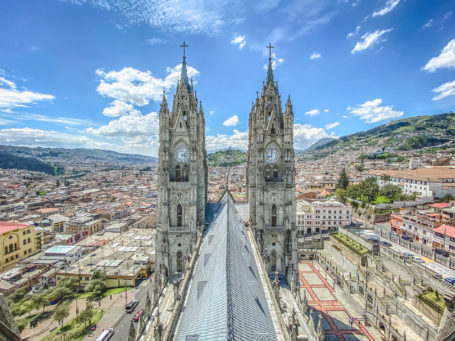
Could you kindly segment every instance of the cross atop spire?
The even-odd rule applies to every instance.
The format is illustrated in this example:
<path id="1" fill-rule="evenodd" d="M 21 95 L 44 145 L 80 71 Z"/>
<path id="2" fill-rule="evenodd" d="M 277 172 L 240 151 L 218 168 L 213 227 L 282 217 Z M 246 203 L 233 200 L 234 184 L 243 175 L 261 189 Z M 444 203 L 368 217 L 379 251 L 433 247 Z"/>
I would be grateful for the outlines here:
<path id="1" fill-rule="evenodd" d="M 271 41 L 268 46 L 265 47 L 269 49 L 269 61 L 271 61 L 271 52 L 273 47 L 274 49 L 274 46 L 272 46 Z"/>
<path id="2" fill-rule="evenodd" d="M 182 45 L 179 46 L 183 48 L 183 59 L 187 58 L 186 57 L 186 47 L 189 47 L 189 45 L 185 43 L 185 40 Z"/>

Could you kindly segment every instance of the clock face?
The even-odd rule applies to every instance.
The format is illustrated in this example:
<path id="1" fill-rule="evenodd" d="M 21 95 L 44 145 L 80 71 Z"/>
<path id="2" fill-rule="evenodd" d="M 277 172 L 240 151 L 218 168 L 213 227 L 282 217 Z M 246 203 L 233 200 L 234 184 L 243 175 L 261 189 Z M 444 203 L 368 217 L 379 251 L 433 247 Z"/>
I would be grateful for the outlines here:
<path id="1" fill-rule="evenodd" d="M 188 161 L 189 157 L 189 153 L 187 149 L 183 148 L 179 148 L 175 150 L 174 155 L 175 160 L 180 163 L 184 163 L 184 162 Z"/>
<path id="2" fill-rule="evenodd" d="M 278 150 L 274 148 L 269 148 L 265 153 L 265 161 L 269 163 L 275 163 L 277 162 L 279 157 Z"/>

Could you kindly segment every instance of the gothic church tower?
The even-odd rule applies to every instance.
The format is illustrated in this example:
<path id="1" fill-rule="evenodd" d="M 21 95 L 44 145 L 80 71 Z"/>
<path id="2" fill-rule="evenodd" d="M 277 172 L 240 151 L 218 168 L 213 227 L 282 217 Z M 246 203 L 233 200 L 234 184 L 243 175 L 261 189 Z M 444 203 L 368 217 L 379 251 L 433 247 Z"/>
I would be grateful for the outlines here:
<path id="1" fill-rule="evenodd" d="M 180 77 L 173 100 L 172 111 L 169 111 L 165 95 L 163 95 L 159 116 L 159 130 L 158 203 L 158 223 L 155 250 L 155 266 L 156 272 L 160 269 L 168 274 L 178 272 L 183 272 L 187 265 L 188 257 L 194 249 L 198 233 L 202 232 L 205 221 L 205 207 L 207 195 L 207 173 L 205 139 L 205 121 L 201 103 L 199 103 L 193 87 L 193 83 L 188 80 L 185 49 L 188 45 L 183 43 L 184 52 Z"/>
<path id="2" fill-rule="evenodd" d="M 271 55 L 271 44 L 270 44 L 268 69 L 266 81 L 262 87 L 261 94 L 257 96 L 256 101 L 252 106 L 249 118 L 249 131 L 247 165 L 247 191 L 249 207 L 249 222 L 254 232 L 268 272 L 278 271 L 286 276 L 289 281 L 293 272 L 297 270 L 297 251 L 296 228 L 295 177 L 293 135 L 294 116 L 290 96 L 282 113 L 281 99 L 278 89 L 278 84 L 274 82 Z"/>

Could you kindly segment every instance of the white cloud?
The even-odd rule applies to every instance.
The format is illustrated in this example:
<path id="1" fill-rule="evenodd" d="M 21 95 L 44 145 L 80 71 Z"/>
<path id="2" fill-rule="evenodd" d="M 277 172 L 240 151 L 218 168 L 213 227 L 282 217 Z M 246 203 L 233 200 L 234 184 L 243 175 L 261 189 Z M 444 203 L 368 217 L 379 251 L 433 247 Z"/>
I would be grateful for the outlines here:
<path id="1" fill-rule="evenodd" d="M 319 59 L 321 58 L 321 54 L 316 52 L 314 52 L 309 58 L 311 59 L 309 60 Z"/>
<path id="2" fill-rule="evenodd" d="M 158 38 L 150 38 L 148 39 L 144 42 L 148 45 L 164 44 L 165 42 L 165 40 Z"/>
<path id="3" fill-rule="evenodd" d="M 235 34 L 234 38 L 232 39 L 230 43 L 236 45 L 238 45 L 238 47 L 240 50 L 244 48 L 242 47 L 245 47 L 247 43 L 246 42 L 246 36 L 244 35 Z"/>
<path id="4" fill-rule="evenodd" d="M 359 24 L 355 29 L 354 32 L 351 32 L 346 35 L 346 39 L 349 39 L 355 36 L 357 36 L 361 27 Z"/>
<path id="5" fill-rule="evenodd" d="M 318 115 L 320 114 L 320 110 L 316 109 L 312 109 L 312 110 L 305 112 L 305 115 L 309 116 L 313 116 Z"/>
<path id="6" fill-rule="evenodd" d="M 330 130 L 340 125 L 340 122 L 332 122 L 334 123 L 327 124 L 325 125 L 325 129 L 328 130 Z"/>
<path id="7" fill-rule="evenodd" d="M 123 116 L 122 116 L 115 120 L 110 121 L 107 125 L 102 126 L 98 128 L 89 127 L 86 131 L 91 134 L 112 137 L 119 137 L 123 136 L 126 137 L 149 136 L 158 136 L 159 130 L 159 122 L 157 113 L 154 112 L 144 115 L 138 112 Z"/>
<path id="8" fill-rule="evenodd" d="M 39 93 L 27 90 L 19 90 L 14 82 L 10 81 L 3 77 L 0 77 L 0 109 L 9 109 L 17 107 L 27 107 L 28 104 L 32 104 L 39 101 L 48 100 L 53 100 L 55 97 L 51 95 Z"/>
<path id="9" fill-rule="evenodd" d="M 349 117 L 347 115 L 343 115 L 341 116 L 343 119 L 347 119 Z"/>
<path id="10" fill-rule="evenodd" d="M 422 27 L 422 29 L 431 27 L 433 23 L 433 19 L 429 19 Z"/>
<path id="11" fill-rule="evenodd" d="M 295 123 L 294 126 L 294 147 L 298 149 L 304 149 L 317 141 L 322 138 L 327 137 L 335 137 L 337 136 L 333 133 L 329 135 L 324 129 L 325 128 L 320 128 L 314 127 L 309 124 L 305 124 Z"/>
<path id="12" fill-rule="evenodd" d="M 229 126 L 229 127 L 233 126 L 237 126 L 239 123 L 239 119 L 237 115 L 235 115 L 231 117 L 223 122 L 224 127 L 225 126 Z"/>
<path id="13" fill-rule="evenodd" d="M 374 17 L 379 16 L 383 16 L 385 15 L 394 9 L 400 2 L 400 0 L 387 0 L 386 4 L 384 8 L 373 13 L 372 16 Z"/>
<path id="14" fill-rule="evenodd" d="M 376 123 L 385 121 L 403 116 L 404 112 L 400 111 L 396 111 L 392 110 L 394 106 L 380 106 L 382 99 L 378 98 L 371 101 L 366 101 L 365 103 L 361 104 L 356 107 L 348 107 L 348 109 L 352 115 L 357 116 L 368 123 Z"/>
<path id="15" fill-rule="evenodd" d="M 126 67 L 119 71 L 114 71 L 106 72 L 100 69 L 96 70 L 96 74 L 101 77 L 100 83 L 97 88 L 97 92 L 103 96 L 112 98 L 122 102 L 142 106 L 149 104 L 150 100 L 155 101 L 161 101 L 163 88 L 167 92 L 175 86 L 180 77 L 181 67 L 181 63 L 172 68 L 167 66 L 167 75 L 164 79 L 154 77 L 150 71 L 143 72 L 131 67 Z M 190 78 L 199 75 L 199 71 L 188 65 L 188 75 Z"/>
<path id="16" fill-rule="evenodd" d="M 324 109 L 324 112 L 328 113 L 329 111 L 329 109 Z"/>
<path id="17" fill-rule="evenodd" d="M 241 132 L 235 129 L 233 131 L 233 135 L 219 134 L 215 136 L 211 135 L 206 136 L 206 146 L 207 150 L 215 150 L 221 148 L 231 147 L 240 149 L 245 150 L 247 149 L 248 141 L 248 131 Z"/>
<path id="18" fill-rule="evenodd" d="M 214 113 L 214 110 L 210 110 L 209 113 L 211 115 L 215 114 Z"/>
<path id="19" fill-rule="evenodd" d="M 447 82 L 432 90 L 437 95 L 432 98 L 432 100 L 439 100 L 449 96 L 454 96 L 455 94 L 455 81 L 451 81 L 453 82 Z"/>
<path id="20" fill-rule="evenodd" d="M 229 22 L 228 15 L 232 12 L 233 8 L 231 3 L 224 0 L 212 1 L 190 0 L 136 0 L 132 1 L 114 0 L 109 1 L 101 0 L 66 0 L 77 5 L 83 5 L 87 4 L 102 10 L 118 14 L 124 17 L 129 25 L 140 24 L 147 24 L 153 27 L 164 31 L 175 32 L 189 32 L 196 33 L 200 32 L 213 34 L 217 32 Z"/>
<path id="21" fill-rule="evenodd" d="M 133 113 L 139 113 L 139 111 L 135 109 L 134 108 L 132 104 L 129 104 L 118 100 L 114 100 L 111 104 L 111 106 L 110 107 L 106 107 L 103 111 L 103 115 L 111 117 L 117 117 L 127 115 Z"/>
<path id="22" fill-rule="evenodd" d="M 429 72 L 434 72 L 437 70 L 442 68 L 453 69 L 455 68 L 455 39 L 452 39 L 442 50 L 439 56 L 431 58 L 428 62 L 422 69 Z"/>
<path id="23" fill-rule="evenodd" d="M 94 123 L 90 120 L 65 117 L 50 117 L 45 115 L 37 114 L 22 114 L 20 115 L 15 115 L 14 119 L 24 121 L 37 121 L 54 123 L 67 125 L 70 126 L 87 126 Z"/>
<path id="24" fill-rule="evenodd" d="M 272 53 L 272 69 L 274 70 L 284 62 L 284 59 L 282 58 L 277 58 L 275 53 Z M 263 69 L 267 71 L 268 67 L 268 64 L 264 64 L 263 67 Z"/>
<path id="25" fill-rule="evenodd" d="M 394 29 L 386 29 L 384 30 L 377 30 L 373 32 L 368 32 L 363 35 L 362 34 L 361 40 L 357 42 L 354 48 L 352 49 L 351 54 L 354 54 L 362 51 L 372 47 L 382 42 L 386 41 L 386 40 L 383 36 L 387 33 L 393 30 Z"/>

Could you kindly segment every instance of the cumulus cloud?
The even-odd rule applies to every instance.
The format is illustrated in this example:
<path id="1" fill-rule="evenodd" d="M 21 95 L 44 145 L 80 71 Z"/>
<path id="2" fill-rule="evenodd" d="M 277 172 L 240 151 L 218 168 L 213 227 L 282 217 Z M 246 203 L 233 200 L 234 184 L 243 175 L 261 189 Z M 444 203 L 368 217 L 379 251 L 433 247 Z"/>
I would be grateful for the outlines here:
<path id="1" fill-rule="evenodd" d="M 357 42 L 354 48 L 352 49 L 351 54 L 354 54 L 363 51 L 372 47 L 378 44 L 387 40 L 387 39 L 383 36 L 394 29 L 386 29 L 384 30 L 377 30 L 373 32 L 368 32 L 363 35 L 362 34 L 361 40 Z"/>
<path id="2" fill-rule="evenodd" d="M 238 47 L 240 50 L 244 48 L 246 45 L 246 36 L 244 35 L 235 34 L 234 38 L 232 39 L 230 43 L 234 45 L 238 45 Z"/>
<path id="3" fill-rule="evenodd" d="M 382 102 L 382 99 L 379 98 L 366 102 L 355 107 L 347 107 L 351 114 L 360 118 L 368 123 L 376 123 L 385 121 L 403 116 L 404 112 L 398 111 L 393 110 L 393 106 L 381 106 Z"/>
<path id="4" fill-rule="evenodd" d="M 132 104 L 129 104 L 119 100 L 115 100 L 111 103 L 111 107 L 106 107 L 103 111 L 103 115 L 111 117 L 117 117 L 135 113 L 136 114 L 140 112 L 134 108 Z"/>
<path id="5" fill-rule="evenodd" d="M 347 115 L 343 115 L 341 116 L 343 119 L 347 119 L 349 117 Z"/>
<path id="6" fill-rule="evenodd" d="M 319 59 L 321 58 L 321 54 L 316 52 L 314 52 L 309 58 L 310 60 Z"/>
<path id="7" fill-rule="evenodd" d="M 17 107 L 27 107 L 28 104 L 32 104 L 41 101 L 48 100 L 52 100 L 56 97 L 52 96 L 54 95 L 44 94 L 27 90 L 19 90 L 14 82 L 9 80 L 4 77 L 0 77 L 0 110 L 5 109 L 9 109 Z"/>
<path id="8" fill-rule="evenodd" d="M 435 72 L 436 70 L 445 68 L 450 69 L 455 69 L 455 39 L 452 39 L 442 50 L 439 56 L 431 58 L 427 63 L 422 69 L 429 72 Z"/>
<path id="9" fill-rule="evenodd" d="M 400 0 L 387 0 L 385 7 L 377 11 L 372 14 L 373 17 L 379 16 L 383 16 L 387 14 L 395 8 L 400 2 Z"/>
<path id="10" fill-rule="evenodd" d="M 210 110 L 209 113 L 209 115 L 213 115 L 214 114 L 214 110 Z"/>
<path id="11" fill-rule="evenodd" d="M 332 123 L 326 124 L 325 127 L 326 130 L 330 130 L 340 125 L 340 122 L 334 122 Z"/>
<path id="12" fill-rule="evenodd" d="M 154 112 L 144 115 L 139 112 L 128 115 L 122 116 L 115 120 L 110 121 L 107 125 L 102 126 L 98 128 L 89 127 L 86 131 L 91 134 L 113 137 L 125 136 L 129 137 L 158 135 L 159 124 L 158 115 Z"/>
<path id="13" fill-rule="evenodd" d="M 225 126 L 229 126 L 229 127 L 238 125 L 239 123 L 239 119 L 237 115 L 234 115 L 223 122 L 224 127 Z"/>
<path id="14" fill-rule="evenodd" d="M 248 140 L 248 131 L 241 132 L 238 130 L 234 129 L 232 135 L 223 134 L 211 135 L 206 136 L 206 146 L 207 150 L 215 150 L 221 147 L 226 148 L 224 147 L 229 147 L 238 148 L 243 150 L 247 150 Z"/>
<path id="15" fill-rule="evenodd" d="M 450 81 L 452 82 L 447 82 L 432 90 L 437 95 L 432 98 L 432 100 L 440 100 L 446 97 L 455 95 L 455 81 Z"/>
<path id="16" fill-rule="evenodd" d="M 311 109 L 313 110 L 310 110 L 306 112 L 305 111 L 305 115 L 309 116 L 313 116 L 318 115 L 320 114 L 320 110 L 316 109 Z"/>
<path id="17" fill-rule="evenodd" d="M 324 128 L 320 128 L 314 127 L 309 124 L 305 124 L 295 123 L 294 126 L 294 147 L 299 149 L 303 149 L 309 146 L 320 139 L 329 136 L 333 137 L 337 136 L 333 133 L 328 135 Z"/>
<path id="18" fill-rule="evenodd" d="M 100 82 L 96 90 L 101 96 L 109 97 L 122 102 L 141 106 L 148 105 L 150 101 L 160 101 L 162 96 L 163 89 L 167 91 L 173 88 L 176 84 L 180 77 L 181 69 L 181 63 L 172 68 L 168 67 L 166 70 L 168 74 L 165 78 L 155 78 L 150 71 L 141 71 L 130 67 L 126 67 L 119 71 L 114 71 L 106 72 L 101 69 L 96 70 L 96 74 L 101 77 Z M 199 71 L 188 65 L 188 76 L 191 78 L 199 75 Z"/>
<path id="19" fill-rule="evenodd" d="M 276 54 L 274 53 L 273 52 L 271 56 L 272 58 L 272 69 L 274 70 L 284 62 L 284 59 L 282 58 L 277 58 Z M 264 64 L 262 69 L 267 71 L 268 67 L 268 64 Z"/>
<path id="20" fill-rule="evenodd" d="M 328 113 L 329 111 L 329 109 L 324 109 L 324 112 Z"/>

